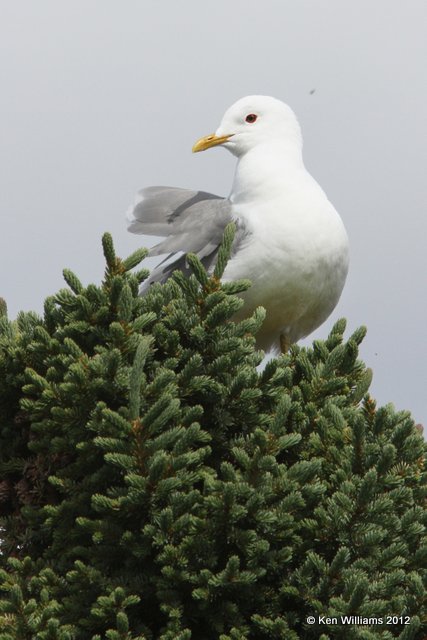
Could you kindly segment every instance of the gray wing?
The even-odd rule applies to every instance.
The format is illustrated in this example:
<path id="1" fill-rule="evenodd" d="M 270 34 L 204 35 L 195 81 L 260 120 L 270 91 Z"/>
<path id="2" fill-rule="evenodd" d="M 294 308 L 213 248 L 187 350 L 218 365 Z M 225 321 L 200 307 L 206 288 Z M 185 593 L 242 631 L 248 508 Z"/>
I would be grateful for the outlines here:
<path id="1" fill-rule="evenodd" d="M 131 233 L 162 236 L 166 238 L 151 249 L 149 255 L 154 256 L 168 253 L 169 255 L 155 268 L 146 284 L 150 284 L 157 281 L 164 282 L 174 270 L 179 269 L 184 272 L 188 272 L 184 253 L 191 252 L 196 253 L 208 270 L 215 260 L 225 227 L 232 219 L 230 200 L 206 192 L 159 186 L 143 188 L 137 195 L 136 202 L 127 213 L 128 229 Z M 176 260 L 169 262 L 177 253 L 181 253 Z"/>

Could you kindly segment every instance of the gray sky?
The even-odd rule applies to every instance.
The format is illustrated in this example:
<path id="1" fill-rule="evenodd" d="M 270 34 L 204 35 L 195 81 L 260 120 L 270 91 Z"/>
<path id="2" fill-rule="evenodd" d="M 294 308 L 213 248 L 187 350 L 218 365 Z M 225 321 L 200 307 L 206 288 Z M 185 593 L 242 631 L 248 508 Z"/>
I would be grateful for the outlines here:
<path id="1" fill-rule="evenodd" d="M 70 267 L 86 283 L 100 281 L 104 266 L 100 241 L 103 231 L 112 231 L 118 253 L 124 257 L 143 243 L 142 237 L 127 234 L 123 215 L 136 190 L 145 185 L 160 184 L 202 189 L 228 196 L 233 176 L 234 158 L 222 149 L 191 155 L 192 142 L 216 128 L 225 109 L 241 96 L 254 93 L 272 95 L 289 103 L 300 119 L 305 141 L 305 163 L 341 214 L 351 239 L 351 267 L 345 291 L 332 317 L 310 337 L 325 337 L 332 323 L 341 315 L 348 318 L 348 334 L 362 323 L 369 329 L 360 354 L 374 371 L 373 393 L 381 405 L 392 400 L 398 409 L 411 409 L 415 419 L 427 426 L 426 375 L 427 343 L 425 332 L 426 298 L 426 115 L 427 3 L 423 0 L 269 0 L 187 0 L 175 1 L 129 0 L 122 2 L 110 0 L 0 0 L 1 15 L 0 36 L 0 182 L 0 295 L 6 298 L 12 318 L 20 309 L 41 311 L 44 298 L 63 286 L 62 267 Z"/>

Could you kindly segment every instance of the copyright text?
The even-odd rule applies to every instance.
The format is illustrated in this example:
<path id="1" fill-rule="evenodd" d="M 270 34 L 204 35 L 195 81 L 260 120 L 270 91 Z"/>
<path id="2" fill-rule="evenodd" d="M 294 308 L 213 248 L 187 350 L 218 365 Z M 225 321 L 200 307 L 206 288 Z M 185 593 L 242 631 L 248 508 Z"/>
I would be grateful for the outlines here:
<path id="1" fill-rule="evenodd" d="M 353 616 L 343 615 L 335 617 L 324 616 L 320 615 L 321 616 L 308 616 L 305 621 L 310 625 L 316 624 L 323 625 L 359 625 L 363 626 L 384 625 L 409 625 L 411 621 L 410 616 L 397 616 L 389 615 L 381 617 L 372 616 L 368 617 L 360 616 Z"/>

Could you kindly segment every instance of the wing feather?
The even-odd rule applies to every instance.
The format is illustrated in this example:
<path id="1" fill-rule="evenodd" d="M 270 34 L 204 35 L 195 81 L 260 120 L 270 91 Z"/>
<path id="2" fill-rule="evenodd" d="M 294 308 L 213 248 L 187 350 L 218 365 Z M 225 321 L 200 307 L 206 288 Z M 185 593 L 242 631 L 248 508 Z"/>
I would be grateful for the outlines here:
<path id="1" fill-rule="evenodd" d="M 160 236 L 164 236 L 164 240 L 152 247 L 149 255 L 153 256 L 165 254 L 170 254 L 163 262 L 154 269 L 145 285 L 158 281 L 163 282 L 177 269 L 188 272 L 185 257 L 182 253 L 193 252 L 200 258 L 207 269 L 211 267 L 215 260 L 225 227 L 232 219 L 231 204 L 229 200 L 206 192 L 160 186 L 153 186 L 142 189 L 138 194 L 134 204 L 127 213 L 128 230 L 133 233 Z M 175 261 L 168 261 L 179 253 Z"/>

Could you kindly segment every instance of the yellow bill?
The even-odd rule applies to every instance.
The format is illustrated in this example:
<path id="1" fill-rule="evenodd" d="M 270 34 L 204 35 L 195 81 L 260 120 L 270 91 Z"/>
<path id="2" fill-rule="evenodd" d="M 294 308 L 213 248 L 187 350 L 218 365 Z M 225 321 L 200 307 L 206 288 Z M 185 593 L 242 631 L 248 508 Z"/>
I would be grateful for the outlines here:
<path id="1" fill-rule="evenodd" d="M 192 152 L 197 152 L 202 151 L 214 146 L 220 145 L 228 141 L 231 136 L 230 135 L 220 136 L 216 136 L 215 134 L 211 134 L 201 138 L 193 145 Z"/>

